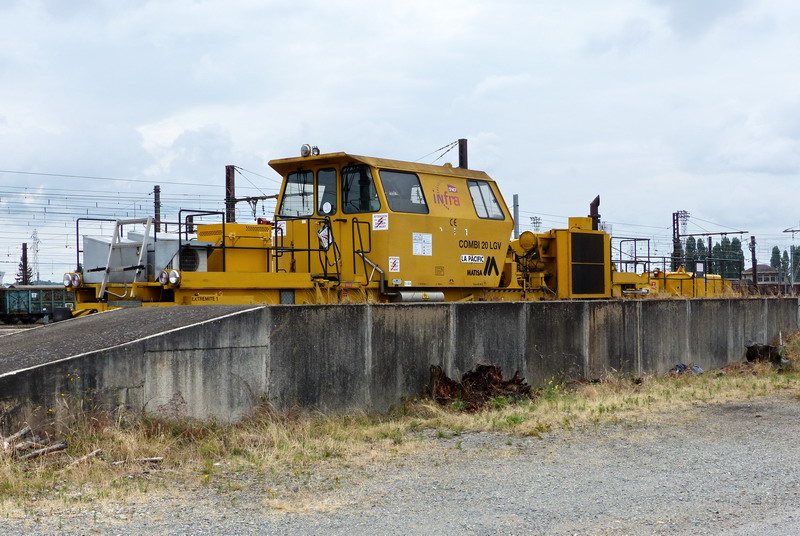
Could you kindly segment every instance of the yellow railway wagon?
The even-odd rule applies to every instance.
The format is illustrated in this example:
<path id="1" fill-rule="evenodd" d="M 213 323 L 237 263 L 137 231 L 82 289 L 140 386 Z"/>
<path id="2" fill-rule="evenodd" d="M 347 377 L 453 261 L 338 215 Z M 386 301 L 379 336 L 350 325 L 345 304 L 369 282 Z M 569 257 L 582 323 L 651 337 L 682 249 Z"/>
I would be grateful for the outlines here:
<path id="1" fill-rule="evenodd" d="M 653 294 L 677 297 L 692 298 L 714 297 L 733 293 L 730 282 L 723 280 L 720 275 L 710 274 L 699 276 L 680 267 L 678 270 L 669 272 L 656 271 L 651 274 L 649 279 Z"/>
<path id="2" fill-rule="evenodd" d="M 188 238 L 188 219 L 180 235 L 150 234 L 151 220 L 119 221 L 110 240 L 84 236 L 83 271 L 65 274 L 64 284 L 76 292 L 77 309 L 104 309 L 123 306 L 143 306 L 223 304 L 297 304 L 430 301 L 508 301 L 550 299 L 599 299 L 660 292 L 676 296 L 699 297 L 723 291 L 723 282 L 711 276 L 701 280 L 686 272 L 653 275 L 616 272 L 611 262 L 609 235 L 598 228 L 599 217 L 569 218 L 568 228 L 536 233 L 526 232 L 512 241 L 513 219 L 495 181 L 482 171 L 361 156 L 341 152 L 272 160 L 268 164 L 284 178 L 273 221 L 257 224 L 223 222 L 198 224 L 196 235 Z M 145 231 L 124 233 L 123 226 L 143 222 Z"/>

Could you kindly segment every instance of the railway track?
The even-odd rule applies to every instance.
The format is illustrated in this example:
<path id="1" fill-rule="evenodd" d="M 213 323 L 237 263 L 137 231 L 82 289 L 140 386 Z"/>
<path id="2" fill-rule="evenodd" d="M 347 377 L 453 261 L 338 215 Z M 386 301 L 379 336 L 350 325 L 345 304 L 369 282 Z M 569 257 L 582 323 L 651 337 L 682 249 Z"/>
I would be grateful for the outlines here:
<path id="1" fill-rule="evenodd" d="M 36 327 L 41 324 L 4 324 L 0 323 L 0 337 L 14 333 L 27 330 Z"/>

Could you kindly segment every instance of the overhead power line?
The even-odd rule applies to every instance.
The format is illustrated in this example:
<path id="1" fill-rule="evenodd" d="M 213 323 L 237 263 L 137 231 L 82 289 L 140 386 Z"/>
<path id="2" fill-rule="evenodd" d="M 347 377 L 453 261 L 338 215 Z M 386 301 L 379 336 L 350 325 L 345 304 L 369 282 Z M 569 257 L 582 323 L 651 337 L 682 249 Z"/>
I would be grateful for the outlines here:
<path id="1" fill-rule="evenodd" d="M 702 219 L 695 216 L 691 216 L 693 221 L 698 220 L 716 226 L 734 230 L 739 231 L 739 229 L 721 224 Z M 719 234 L 723 234 L 725 233 L 721 233 Z"/>
<path id="2" fill-rule="evenodd" d="M 93 176 L 58 173 L 39 172 L 35 172 L 15 170 L 0 170 L 0 173 L 16 174 L 23 175 L 81 179 L 92 180 L 113 181 L 131 183 L 144 183 L 164 185 L 194 186 L 203 187 L 208 187 L 219 188 L 218 184 L 200 183 L 171 181 L 162 179 L 158 180 L 143 179 L 137 178 L 128 178 Z M 253 185 L 254 188 L 258 189 L 258 186 Z"/>
<path id="3" fill-rule="evenodd" d="M 429 153 L 415 160 L 414 162 L 418 162 L 432 155 L 443 151 L 433 162 L 435 162 L 441 158 L 459 144 L 458 139 Z"/>
<path id="4" fill-rule="evenodd" d="M 246 169 L 239 166 L 234 166 L 235 169 L 241 174 L 242 171 L 246 172 L 264 179 L 269 180 L 278 184 L 282 184 L 282 180 L 273 178 L 274 177 L 268 177 L 252 171 Z M 245 179 L 249 181 L 244 175 L 242 175 Z"/>

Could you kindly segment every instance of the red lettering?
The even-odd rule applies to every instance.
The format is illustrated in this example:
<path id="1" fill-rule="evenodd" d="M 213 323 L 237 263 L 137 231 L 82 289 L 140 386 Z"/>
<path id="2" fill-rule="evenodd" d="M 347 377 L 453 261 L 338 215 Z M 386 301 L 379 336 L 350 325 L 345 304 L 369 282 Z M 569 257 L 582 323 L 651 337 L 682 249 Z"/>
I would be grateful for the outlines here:
<path id="1" fill-rule="evenodd" d="M 460 206 L 460 198 L 454 195 L 450 195 L 446 192 L 444 193 L 434 193 L 433 200 L 434 203 L 444 205 L 445 207 L 450 206 Z"/>

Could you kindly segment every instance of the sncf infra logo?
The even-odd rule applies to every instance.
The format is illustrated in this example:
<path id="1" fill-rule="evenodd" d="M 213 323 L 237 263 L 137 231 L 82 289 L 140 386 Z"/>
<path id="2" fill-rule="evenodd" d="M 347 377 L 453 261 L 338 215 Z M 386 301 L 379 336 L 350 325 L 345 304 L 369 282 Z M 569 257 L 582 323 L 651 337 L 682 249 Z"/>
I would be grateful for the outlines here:
<path id="1" fill-rule="evenodd" d="M 440 183 L 433 192 L 433 203 L 442 205 L 449 210 L 450 206 L 460 206 L 460 199 L 458 195 L 458 190 L 456 186 L 444 184 Z"/>

